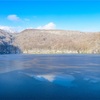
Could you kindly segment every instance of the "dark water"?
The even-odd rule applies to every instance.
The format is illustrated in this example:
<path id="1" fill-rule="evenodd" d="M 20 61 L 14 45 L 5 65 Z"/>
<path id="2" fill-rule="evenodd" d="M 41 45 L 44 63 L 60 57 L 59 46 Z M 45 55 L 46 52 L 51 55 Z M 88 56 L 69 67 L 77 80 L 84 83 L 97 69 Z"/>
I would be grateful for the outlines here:
<path id="1" fill-rule="evenodd" d="M 0 100 L 100 100 L 100 55 L 73 55 L 69 54 L 71 55 L 0 55 Z"/>

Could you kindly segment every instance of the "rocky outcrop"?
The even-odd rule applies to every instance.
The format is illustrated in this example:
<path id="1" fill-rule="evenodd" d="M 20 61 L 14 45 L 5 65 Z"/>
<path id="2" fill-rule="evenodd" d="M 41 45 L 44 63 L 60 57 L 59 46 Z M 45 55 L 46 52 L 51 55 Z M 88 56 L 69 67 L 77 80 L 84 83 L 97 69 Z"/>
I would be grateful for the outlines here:
<path id="1" fill-rule="evenodd" d="M 0 30 L 0 54 L 10 54 L 14 53 L 12 54 L 18 53 L 22 52 L 21 51 L 18 47 L 13 44 L 14 38 L 14 34 L 9 33 L 3 30 Z"/>

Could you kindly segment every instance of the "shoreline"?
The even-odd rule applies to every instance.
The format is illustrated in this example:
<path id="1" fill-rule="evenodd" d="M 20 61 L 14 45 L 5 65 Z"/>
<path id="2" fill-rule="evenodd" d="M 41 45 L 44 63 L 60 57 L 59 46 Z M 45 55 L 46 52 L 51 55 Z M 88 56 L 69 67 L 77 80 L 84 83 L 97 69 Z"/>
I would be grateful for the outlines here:
<path id="1" fill-rule="evenodd" d="M 24 54 L 100 54 L 100 53 L 96 52 L 88 52 L 90 51 L 86 52 L 82 52 L 84 51 L 79 52 L 75 51 L 47 51 L 49 52 L 45 51 L 30 51 L 32 52 L 28 51 L 24 51 L 24 52 L 21 53 Z"/>

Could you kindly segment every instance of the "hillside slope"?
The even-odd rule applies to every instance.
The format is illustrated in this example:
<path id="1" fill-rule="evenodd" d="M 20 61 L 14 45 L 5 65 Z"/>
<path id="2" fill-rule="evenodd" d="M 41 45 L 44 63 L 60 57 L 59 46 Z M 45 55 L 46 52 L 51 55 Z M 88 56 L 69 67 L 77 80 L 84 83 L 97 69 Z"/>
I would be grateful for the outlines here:
<path id="1" fill-rule="evenodd" d="M 27 29 L 18 34 L 17 35 L 14 42 L 14 45 L 18 46 L 22 51 L 24 53 L 100 53 L 100 35 L 99 31 L 98 33 L 90 33 L 75 31 L 56 30 L 43 30 L 31 29 Z"/>

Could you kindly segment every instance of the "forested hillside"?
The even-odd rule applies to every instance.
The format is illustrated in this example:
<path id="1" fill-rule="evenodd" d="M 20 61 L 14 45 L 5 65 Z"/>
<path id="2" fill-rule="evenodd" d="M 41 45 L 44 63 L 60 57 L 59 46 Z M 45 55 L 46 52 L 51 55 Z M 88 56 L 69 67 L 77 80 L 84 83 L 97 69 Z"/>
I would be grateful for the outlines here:
<path id="1" fill-rule="evenodd" d="M 39 53 L 43 54 L 56 53 L 100 53 L 100 33 L 98 32 L 91 33 L 93 32 L 91 32 L 89 33 L 77 31 L 73 31 L 57 30 L 45 30 L 31 29 L 27 29 L 19 33 L 16 33 L 18 34 L 12 33 L 12 34 L 7 32 L 3 30 L 0 30 L 0 54 L 4 54 L 21 53 Z"/>
<path id="2" fill-rule="evenodd" d="M 22 52 L 27 53 L 100 53 L 100 34 L 99 32 L 89 33 L 77 31 L 73 31 L 57 30 L 43 30 L 31 29 L 27 29 L 21 32 L 22 33 L 17 34 L 15 38 L 14 45 L 18 46 L 22 51 Z"/>

